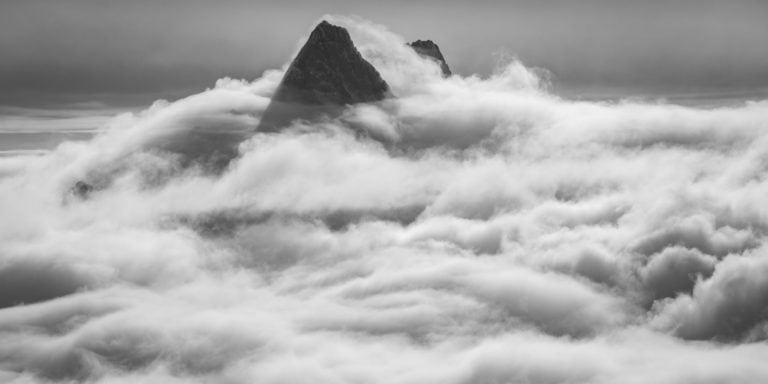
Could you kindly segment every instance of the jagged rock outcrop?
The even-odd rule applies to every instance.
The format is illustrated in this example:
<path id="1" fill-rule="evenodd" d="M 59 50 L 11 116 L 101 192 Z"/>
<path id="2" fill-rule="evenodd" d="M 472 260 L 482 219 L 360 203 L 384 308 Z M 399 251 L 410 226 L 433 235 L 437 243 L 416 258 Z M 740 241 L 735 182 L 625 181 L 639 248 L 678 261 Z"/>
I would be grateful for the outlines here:
<path id="1" fill-rule="evenodd" d="M 385 97 L 388 86 L 374 67 L 360 55 L 346 29 L 331 24 L 323 20 L 316 27 L 289 67 L 279 87 L 274 96 L 274 100 L 312 104 L 334 104 L 338 105 L 381 100 Z"/>
<path id="2" fill-rule="evenodd" d="M 386 97 L 389 87 L 372 64 L 364 59 L 355 47 L 347 30 L 322 20 L 314 29 L 305 44 L 291 63 L 264 114 L 259 130 L 264 131 L 275 130 L 297 118 L 307 118 L 332 111 L 349 104 L 378 101 Z"/>
<path id="3" fill-rule="evenodd" d="M 418 40 L 408 44 L 412 48 L 421 56 L 430 58 L 436 60 L 440 66 L 444 76 L 446 77 L 452 74 L 449 67 L 446 62 L 437 44 L 430 40 Z"/>

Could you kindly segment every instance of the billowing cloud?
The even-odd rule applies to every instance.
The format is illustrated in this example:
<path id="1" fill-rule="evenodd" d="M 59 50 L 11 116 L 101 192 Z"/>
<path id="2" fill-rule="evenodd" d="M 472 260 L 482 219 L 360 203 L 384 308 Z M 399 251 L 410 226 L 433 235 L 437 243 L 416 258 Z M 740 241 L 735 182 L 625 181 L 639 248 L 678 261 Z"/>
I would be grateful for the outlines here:
<path id="1" fill-rule="evenodd" d="M 513 60 L 488 77 L 442 77 L 437 66 L 408 50 L 403 38 L 367 21 L 335 17 L 332 21 L 345 25 L 363 54 L 391 85 L 393 97 L 377 103 L 351 106 L 338 116 L 294 123 L 273 134 L 255 130 L 282 73 L 277 69 L 252 82 L 222 79 L 212 89 L 175 102 L 159 101 L 141 113 L 118 115 L 90 141 L 65 143 L 43 156 L 0 156 L 0 380 L 19 383 L 51 382 L 394 383 L 725 383 L 768 381 L 766 302 L 768 291 L 766 180 L 768 103 L 759 101 L 728 108 L 698 109 L 658 103 L 568 101 L 550 93 L 538 73 Z M 73 195 L 72 186 L 85 179 L 94 186 L 87 194 Z"/>

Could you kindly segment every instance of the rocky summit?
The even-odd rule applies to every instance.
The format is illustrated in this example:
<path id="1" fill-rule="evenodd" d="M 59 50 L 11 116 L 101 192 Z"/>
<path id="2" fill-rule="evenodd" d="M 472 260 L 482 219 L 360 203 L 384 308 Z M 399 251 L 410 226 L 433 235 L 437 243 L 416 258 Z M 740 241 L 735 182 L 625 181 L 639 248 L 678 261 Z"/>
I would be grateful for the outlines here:
<path id="1" fill-rule="evenodd" d="M 263 116 L 258 131 L 275 131 L 298 119 L 311 119 L 321 115 L 337 114 L 345 105 L 382 100 L 388 95 L 389 87 L 372 64 L 363 58 L 353 43 L 347 29 L 322 21 L 314 29 L 306 42 L 288 68 L 271 101 Z"/>
<path id="2" fill-rule="evenodd" d="M 449 76 L 452 74 L 437 44 L 430 40 L 418 40 L 408 44 L 412 48 L 421 56 L 436 60 L 440 66 L 444 76 Z"/>
<path id="3" fill-rule="evenodd" d="M 323 21 L 314 28 L 307 41 L 289 67 L 274 96 L 276 101 L 323 105 L 329 104 L 340 105 L 376 101 L 384 98 L 389 87 L 374 67 L 362 57 L 354 45 L 347 30 Z"/>

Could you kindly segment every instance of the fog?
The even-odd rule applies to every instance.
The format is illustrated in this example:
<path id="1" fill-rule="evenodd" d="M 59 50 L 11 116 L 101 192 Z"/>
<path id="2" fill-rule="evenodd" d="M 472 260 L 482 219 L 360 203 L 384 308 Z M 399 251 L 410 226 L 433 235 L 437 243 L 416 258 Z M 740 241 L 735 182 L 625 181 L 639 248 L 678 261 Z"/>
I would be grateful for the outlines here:
<path id="1" fill-rule="evenodd" d="M 223 78 L 206 91 L 172 102 L 159 100 L 141 112 L 116 115 L 91 140 L 63 143 L 44 155 L 19 154 L 0 157 L 0 377 L 3 382 L 188 383 L 760 383 L 768 380 L 766 311 L 768 300 L 768 209 L 764 201 L 768 191 L 768 102 L 756 100 L 732 107 L 694 108 L 662 103 L 569 101 L 552 93 L 546 72 L 512 59 L 500 64 L 492 74 L 442 77 L 438 66 L 409 50 L 405 38 L 364 19 L 327 16 L 348 29 L 361 54 L 377 68 L 395 95 L 378 103 L 351 105 L 339 116 L 295 123 L 273 134 L 255 131 L 283 72 L 269 69 L 253 81 Z M 223 168 L 210 166 L 232 142 L 239 143 Z M 94 187 L 83 194 L 72 190 L 79 180 Z"/>

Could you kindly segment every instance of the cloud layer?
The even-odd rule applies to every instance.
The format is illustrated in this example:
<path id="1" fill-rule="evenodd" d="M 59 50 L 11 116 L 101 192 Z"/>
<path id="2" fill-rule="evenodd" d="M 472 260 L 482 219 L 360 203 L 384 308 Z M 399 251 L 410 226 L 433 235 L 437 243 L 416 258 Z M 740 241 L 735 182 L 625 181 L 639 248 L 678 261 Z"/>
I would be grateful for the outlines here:
<path id="1" fill-rule="evenodd" d="M 66 143 L 40 157 L 0 156 L 0 380 L 18 383 L 89 381 L 95 382 L 348 383 L 756 383 L 768 380 L 768 315 L 768 210 L 763 202 L 768 193 L 768 103 L 761 101 L 730 108 L 696 109 L 664 104 L 573 102 L 551 95 L 541 75 L 512 60 L 490 77 L 442 77 L 438 66 L 410 51 L 402 38 L 364 20 L 333 18 L 348 28 L 362 54 L 379 69 L 396 97 L 374 104 L 352 106 L 339 116 L 294 124 L 277 133 L 253 132 L 283 72 L 269 71 L 252 83 L 223 78 L 211 90 L 171 103 L 160 101 L 141 113 L 116 116 L 92 141 Z M 85 199 L 72 193 L 71 187 L 81 179 L 95 185 Z"/>

